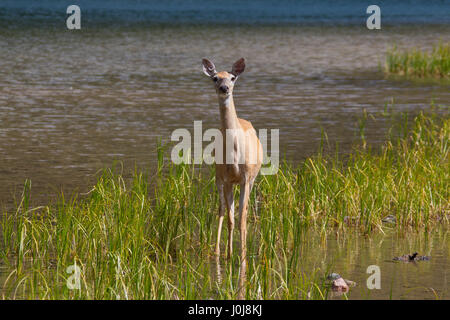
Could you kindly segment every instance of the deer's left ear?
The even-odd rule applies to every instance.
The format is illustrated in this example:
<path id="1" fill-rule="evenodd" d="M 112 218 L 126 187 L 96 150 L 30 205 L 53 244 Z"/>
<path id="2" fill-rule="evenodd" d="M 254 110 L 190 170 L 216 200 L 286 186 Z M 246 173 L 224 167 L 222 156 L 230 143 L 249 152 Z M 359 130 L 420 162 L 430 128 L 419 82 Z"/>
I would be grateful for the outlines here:
<path id="1" fill-rule="evenodd" d="M 203 58 L 205 59 L 202 59 L 203 71 L 207 76 L 211 77 L 215 75 L 217 73 L 215 67 L 213 63 L 207 59 Z"/>
<path id="2" fill-rule="evenodd" d="M 244 72 L 245 68 L 245 60 L 246 59 L 242 58 L 238 60 L 233 64 L 233 65 L 231 73 L 235 75 L 236 76 L 238 76 Z"/>

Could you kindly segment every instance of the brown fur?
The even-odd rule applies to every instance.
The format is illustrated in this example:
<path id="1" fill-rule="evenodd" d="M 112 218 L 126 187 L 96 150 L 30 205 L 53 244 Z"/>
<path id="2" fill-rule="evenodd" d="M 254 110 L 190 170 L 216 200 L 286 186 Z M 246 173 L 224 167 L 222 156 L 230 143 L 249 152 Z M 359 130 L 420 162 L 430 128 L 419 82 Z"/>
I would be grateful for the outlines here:
<path id="1" fill-rule="evenodd" d="M 230 76 L 232 74 L 229 74 L 229 73 L 225 71 L 220 71 L 222 72 L 219 72 L 216 74 L 218 77 L 224 79 L 222 78 L 226 78 Z"/>

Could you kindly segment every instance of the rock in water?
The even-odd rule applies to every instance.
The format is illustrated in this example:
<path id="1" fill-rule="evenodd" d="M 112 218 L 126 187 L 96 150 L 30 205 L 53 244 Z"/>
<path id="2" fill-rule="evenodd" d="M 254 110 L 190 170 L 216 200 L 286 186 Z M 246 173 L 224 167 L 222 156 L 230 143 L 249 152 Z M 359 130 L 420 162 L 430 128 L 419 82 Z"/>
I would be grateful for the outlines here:
<path id="1" fill-rule="evenodd" d="M 354 287 L 356 286 L 356 282 L 346 279 L 344 279 L 344 280 L 349 287 Z"/>
<path id="2" fill-rule="evenodd" d="M 327 276 L 327 280 L 335 280 L 340 278 L 342 277 L 338 274 L 336 273 L 332 273 Z"/>
<path id="3" fill-rule="evenodd" d="M 415 261 L 429 261 L 431 258 L 431 256 L 417 256 L 415 259 Z"/>
<path id="4" fill-rule="evenodd" d="M 401 256 L 392 258 L 395 261 L 411 262 L 420 261 L 427 261 L 431 259 L 431 256 L 421 256 L 416 252 L 412 253 L 414 254 L 408 254 Z"/>
<path id="5" fill-rule="evenodd" d="M 382 222 L 386 223 L 390 223 L 395 224 L 396 222 L 396 217 L 392 215 L 390 215 L 386 216 L 386 217 L 382 219 Z"/>
<path id="6" fill-rule="evenodd" d="M 332 288 L 334 291 L 338 291 L 347 292 L 349 289 L 349 287 L 345 280 L 341 277 L 333 281 L 332 284 Z"/>

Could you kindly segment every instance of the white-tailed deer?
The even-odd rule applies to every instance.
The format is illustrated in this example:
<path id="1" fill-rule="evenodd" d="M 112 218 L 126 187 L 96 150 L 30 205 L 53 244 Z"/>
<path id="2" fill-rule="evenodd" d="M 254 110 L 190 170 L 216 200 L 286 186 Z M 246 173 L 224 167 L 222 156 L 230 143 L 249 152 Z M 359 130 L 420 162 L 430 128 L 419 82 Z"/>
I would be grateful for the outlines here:
<path id="1" fill-rule="evenodd" d="M 202 60 L 204 73 L 213 81 L 218 96 L 223 142 L 223 148 L 222 159 L 218 159 L 216 153 L 216 182 L 219 194 L 220 203 L 219 208 L 219 219 L 217 239 L 215 251 L 216 255 L 220 256 L 220 243 L 222 226 L 226 207 L 228 215 L 228 258 L 232 256 L 234 220 L 234 206 L 233 185 L 240 184 L 240 192 L 239 208 L 240 220 L 241 260 L 241 275 L 245 275 L 246 263 L 247 219 L 249 196 L 256 177 L 260 170 L 263 157 L 263 151 L 262 146 L 251 123 L 237 117 L 233 97 L 233 87 L 238 77 L 245 70 L 245 60 L 242 58 L 234 63 L 231 72 L 222 71 L 218 73 L 213 63 L 206 59 Z M 241 289 L 243 284 L 244 276 L 240 280 Z M 239 298 L 243 298 L 242 291 Z"/>

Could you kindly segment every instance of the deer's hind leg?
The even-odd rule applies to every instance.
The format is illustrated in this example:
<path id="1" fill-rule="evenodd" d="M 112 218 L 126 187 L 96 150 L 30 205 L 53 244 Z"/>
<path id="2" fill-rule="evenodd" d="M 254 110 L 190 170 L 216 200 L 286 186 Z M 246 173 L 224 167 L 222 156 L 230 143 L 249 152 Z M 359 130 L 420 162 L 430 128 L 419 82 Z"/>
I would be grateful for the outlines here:
<path id="1" fill-rule="evenodd" d="M 246 252 L 247 246 L 246 248 L 247 232 L 247 220 L 248 206 L 250 191 L 250 182 L 246 182 L 241 184 L 239 207 L 240 221 L 240 225 L 241 247 L 241 259 L 244 260 L 246 259 Z"/>
<path id="2" fill-rule="evenodd" d="M 234 219 L 234 200 L 233 185 L 230 183 L 226 183 L 224 186 L 224 192 L 225 200 L 227 208 L 228 216 L 228 250 L 227 255 L 228 259 L 230 259 L 232 255 L 233 247 L 233 243 Z"/>
<path id="3" fill-rule="evenodd" d="M 250 190 L 250 183 L 251 182 L 247 181 L 241 184 L 239 208 L 240 218 L 240 230 L 241 250 L 240 273 L 239 282 L 238 299 L 244 299 L 245 295 L 246 270 L 247 260 L 247 218 L 248 206 Z"/>

